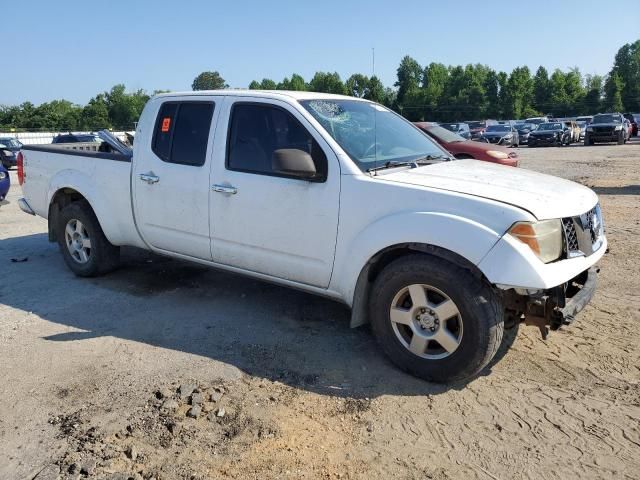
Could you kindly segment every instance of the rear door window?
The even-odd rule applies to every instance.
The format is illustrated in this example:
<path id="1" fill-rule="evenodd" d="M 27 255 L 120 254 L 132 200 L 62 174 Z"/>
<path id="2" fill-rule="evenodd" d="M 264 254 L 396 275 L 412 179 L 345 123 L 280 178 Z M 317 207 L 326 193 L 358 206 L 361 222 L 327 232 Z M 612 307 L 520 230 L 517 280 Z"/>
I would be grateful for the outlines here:
<path id="1" fill-rule="evenodd" d="M 215 104 L 211 102 L 166 102 L 161 107 L 157 118 L 152 145 L 152 149 L 157 156 L 165 162 L 193 166 L 201 166 L 205 164 L 207 147 Z"/>

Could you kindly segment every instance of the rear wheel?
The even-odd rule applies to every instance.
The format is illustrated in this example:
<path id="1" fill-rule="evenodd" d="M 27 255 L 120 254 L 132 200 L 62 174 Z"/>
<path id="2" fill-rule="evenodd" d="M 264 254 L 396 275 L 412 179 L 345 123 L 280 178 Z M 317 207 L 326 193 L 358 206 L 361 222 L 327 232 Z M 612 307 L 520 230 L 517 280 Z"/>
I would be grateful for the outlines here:
<path id="1" fill-rule="evenodd" d="M 92 209 L 86 201 L 78 201 L 70 204 L 63 208 L 59 215 L 59 222 L 56 229 L 58 243 L 64 259 L 68 267 L 78 276 L 89 277 L 106 273 L 118 267 L 120 248 L 111 244 L 106 238 Z"/>
<path id="2" fill-rule="evenodd" d="M 467 270 L 439 258 L 421 254 L 405 256 L 389 264 L 377 277 L 371 295 L 371 315 L 373 332 L 385 353 L 400 368 L 426 380 L 440 382 L 465 380 L 475 375 L 490 362 L 500 345 L 503 333 L 503 308 L 498 297 L 490 286 Z"/>

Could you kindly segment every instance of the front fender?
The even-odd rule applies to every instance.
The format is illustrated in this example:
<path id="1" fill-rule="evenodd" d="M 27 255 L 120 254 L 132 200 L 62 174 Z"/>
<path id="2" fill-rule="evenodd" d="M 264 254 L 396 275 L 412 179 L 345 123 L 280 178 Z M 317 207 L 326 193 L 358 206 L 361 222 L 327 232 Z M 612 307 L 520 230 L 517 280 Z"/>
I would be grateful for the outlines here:
<path id="1" fill-rule="evenodd" d="M 607 248 L 607 242 L 606 237 L 599 250 L 587 257 L 583 256 L 574 258 L 559 260 L 545 264 L 533 253 L 529 247 L 510 235 L 505 235 L 500 240 L 482 260 L 478 267 L 492 284 L 495 284 L 504 289 L 510 288 L 547 289 L 563 284 L 591 267 L 601 259 Z"/>
<path id="2" fill-rule="evenodd" d="M 340 292 L 348 305 L 353 306 L 355 289 L 360 273 L 377 253 L 393 245 L 416 243 L 432 245 L 454 252 L 475 265 L 487 254 L 500 238 L 501 234 L 481 224 L 466 218 L 449 214 L 434 212 L 409 212 L 400 214 L 394 214 L 381 218 L 370 224 L 351 239 L 346 247 L 336 254 L 334 273 L 332 277 L 330 289 Z"/>

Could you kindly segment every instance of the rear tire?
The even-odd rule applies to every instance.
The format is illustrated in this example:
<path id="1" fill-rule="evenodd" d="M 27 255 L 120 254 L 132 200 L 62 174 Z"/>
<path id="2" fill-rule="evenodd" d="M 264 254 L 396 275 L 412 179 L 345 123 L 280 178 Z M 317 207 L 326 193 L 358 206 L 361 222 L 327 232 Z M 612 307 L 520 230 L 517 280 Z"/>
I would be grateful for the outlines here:
<path id="1" fill-rule="evenodd" d="M 425 380 L 437 382 L 450 382 L 470 379 L 483 369 L 491 360 L 500 346 L 504 328 L 504 311 L 501 301 L 490 285 L 467 270 L 440 258 L 424 254 L 413 254 L 401 258 L 386 266 L 375 280 L 371 295 L 370 312 L 373 332 L 382 349 L 395 365 L 406 371 Z"/>
<path id="2" fill-rule="evenodd" d="M 75 275 L 83 277 L 92 277 L 107 273 L 115 269 L 119 265 L 120 253 L 119 247 L 113 245 L 107 240 L 97 219 L 89 203 L 83 200 L 69 204 L 63 208 L 58 217 L 59 222 L 55 229 L 59 246 L 66 264 Z"/>

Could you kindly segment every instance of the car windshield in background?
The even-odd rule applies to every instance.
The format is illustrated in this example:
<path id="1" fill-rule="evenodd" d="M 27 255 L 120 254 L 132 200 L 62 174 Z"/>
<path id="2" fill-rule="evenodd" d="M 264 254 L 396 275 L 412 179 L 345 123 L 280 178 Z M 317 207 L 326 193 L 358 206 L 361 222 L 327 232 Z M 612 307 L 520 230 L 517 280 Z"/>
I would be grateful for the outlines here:
<path id="1" fill-rule="evenodd" d="M 502 133 L 509 132 L 511 131 L 511 127 L 508 125 L 503 125 L 499 124 L 497 125 L 491 125 L 487 127 L 486 132 L 498 132 Z"/>
<path id="2" fill-rule="evenodd" d="M 381 166 L 422 160 L 428 157 L 439 158 L 448 158 L 444 151 L 426 135 L 402 117 L 380 105 L 364 101 L 350 100 L 307 100 L 299 102 L 322 126 L 350 157 L 362 171 Z"/>
<path id="3" fill-rule="evenodd" d="M 466 122 L 469 126 L 470 129 L 483 128 L 486 126 L 486 122 L 482 121 L 477 121 L 473 122 Z"/>
<path id="4" fill-rule="evenodd" d="M 99 137 L 92 135 L 77 135 L 76 138 L 78 142 L 86 143 L 87 142 L 101 142 L 101 140 Z"/>
<path id="5" fill-rule="evenodd" d="M 563 127 L 561 123 L 557 123 L 553 122 L 555 123 L 541 123 L 538 128 L 538 130 L 542 131 L 547 130 L 553 130 L 562 129 Z"/>
<path id="6" fill-rule="evenodd" d="M 442 126 L 438 125 L 434 125 L 426 127 L 429 133 L 438 140 L 447 143 L 462 142 L 467 140 L 458 134 L 447 129 Z"/>
<path id="7" fill-rule="evenodd" d="M 453 132 L 458 132 L 458 131 L 460 128 L 460 124 L 454 123 L 443 123 L 439 125 L 446 129 Z"/>
<path id="8" fill-rule="evenodd" d="M 0 138 L 0 144 L 2 144 L 9 148 L 19 148 L 23 145 L 22 144 L 16 140 L 12 138 Z"/>
<path id="9" fill-rule="evenodd" d="M 584 128 L 582 127 L 586 126 L 586 121 L 576 121 L 576 123 L 580 128 Z"/>
<path id="10" fill-rule="evenodd" d="M 595 115 L 592 122 L 593 124 L 614 123 L 622 123 L 622 119 L 621 116 L 617 115 L 605 114 L 601 114 L 599 115 Z"/>
<path id="11" fill-rule="evenodd" d="M 516 124 L 515 127 L 519 132 L 524 131 L 530 131 L 534 129 L 535 125 L 533 124 L 524 123 L 522 124 Z"/>

